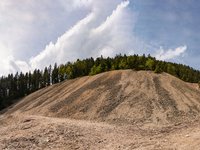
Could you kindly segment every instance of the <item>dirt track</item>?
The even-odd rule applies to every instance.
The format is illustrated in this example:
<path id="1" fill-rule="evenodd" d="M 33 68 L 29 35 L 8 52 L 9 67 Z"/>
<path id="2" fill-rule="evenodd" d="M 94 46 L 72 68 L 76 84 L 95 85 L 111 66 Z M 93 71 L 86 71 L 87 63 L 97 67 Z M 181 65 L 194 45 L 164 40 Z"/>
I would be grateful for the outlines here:
<path id="1" fill-rule="evenodd" d="M 115 71 L 104 73 L 90 77 L 89 76 L 68 81 L 45 88 L 30 95 L 8 110 L 5 114 L 0 117 L 0 149 L 63 149 L 156 149 L 198 149 L 200 144 L 199 111 L 200 113 L 200 91 L 196 84 L 192 84 L 186 83 L 168 74 L 154 74 L 154 72 L 125 70 L 123 71 Z"/>

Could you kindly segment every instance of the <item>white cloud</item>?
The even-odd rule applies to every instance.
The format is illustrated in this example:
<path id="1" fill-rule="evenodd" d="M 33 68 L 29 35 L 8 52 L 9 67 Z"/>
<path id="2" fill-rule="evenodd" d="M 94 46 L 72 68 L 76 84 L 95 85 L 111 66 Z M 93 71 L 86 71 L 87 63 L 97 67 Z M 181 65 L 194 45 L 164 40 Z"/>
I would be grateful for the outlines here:
<path id="1" fill-rule="evenodd" d="M 11 73 L 16 73 L 17 71 L 21 71 L 25 72 L 26 70 L 26 72 L 30 70 L 30 65 L 29 67 L 27 63 L 23 61 L 15 60 L 15 59 L 12 55 L 11 51 L 6 47 L 0 43 L 0 50 L 1 48 L 0 55 L 0 66 L 1 64 L 0 71 L 0 76 L 3 75 L 5 75 Z M 3 48 L 3 52 L 2 50 Z"/>
<path id="2" fill-rule="evenodd" d="M 56 62 L 59 64 L 69 61 L 73 61 L 79 58 L 97 57 L 101 55 L 106 56 L 113 56 L 120 53 L 132 54 L 134 53 L 141 54 L 145 53 L 146 43 L 135 37 L 133 33 L 136 21 L 137 14 L 129 9 L 129 1 L 125 0 L 57 0 L 56 2 L 53 0 L 31 0 L 27 1 L 21 0 L 1 0 L 0 3 L 0 60 L 0 74 L 7 74 L 11 72 L 32 70 L 36 68 L 42 69 L 47 66 Z M 158 54 L 156 55 L 158 59 L 170 59 L 178 56 L 183 53 L 187 48 L 186 46 L 171 50 L 160 50 Z"/>
<path id="3" fill-rule="evenodd" d="M 80 55 L 80 51 L 75 52 L 74 50 L 73 52 L 73 46 L 78 46 L 79 50 L 81 49 L 79 41 L 77 38 L 83 38 L 81 37 L 81 33 L 83 37 L 87 31 L 86 31 L 88 23 L 93 19 L 94 15 L 93 13 L 92 13 L 87 16 L 87 17 L 80 21 L 72 28 L 63 35 L 60 37 L 58 39 L 55 45 L 52 42 L 48 45 L 46 47 L 40 54 L 35 57 L 33 57 L 30 59 L 30 63 L 32 68 L 41 68 L 50 64 L 51 63 L 56 63 L 54 62 L 61 63 L 64 59 L 66 60 L 72 58 L 70 59 L 74 59 L 71 57 L 75 57 L 76 56 L 72 54 L 75 53 L 79 53 Z M 76 38 L 76 35 L 77 36 L 79 37 Z M 63 58 L 63 57 L 67 57 L 67 58 Z M 72 39 L 75 38 L 74 40 Z"/>
<path id="4" fill-rule="evenodd" d="M 0 41 L 10 49 L 11 48 L 13 56 L 18 58 L 27 60 L 30 56 L 36 55 L 51 41 L 55 41 L 57 37 L 63 33 L 78 20 L 79 20 L 87 14 L 89 10 L 89 1 L 85 0 L 80 0 L 79 8 L 78 5 L 78 0 L 56 0 L 58 1 L 50 0 L 30 0 L 26 1 L 22 0 L 1 0 L 0 3 Z"/>
<path id="5" fill-rule="evenodd" d="M 11 54 L 11 52 L 7 47 L 7 46 L 0 42 L 0 66 L 1 64 L 0 71 L 0 75 L 4 74 L 8 74 L 11 70 L 9 63 L 9 59 Z"/>
<path id="6" fill-rule="evenodd" d="M 155 56 L 157 59 L 162 60 L 168 60 L 173 59 L 180 56 L 181 55 L 183 55 L 187 49 L 187 46 L 181 46 L 174 49 L 175 50 L 171 49 L 167 50 L 163 50 L 163 48 L 160 48 L 160 49 Z"/>
<path id="7" fill-rule="evenodd" d="M 61 37 L 59 37 L 55 44 L 51 42 L 40 54 L 35 57 L 31 57 L 30 64 L 32 68 L 43 68 L 48 65 L 56 62 L 59 63 L 63 63 L 67 61 L 73 61 L 78 58 L 95 57 L 102 55 L 107 56 L 114 56 L 115 54 L 124 53 L 132 51 L 131 47 L 134 47 L 134 37 L 132 33 L 132 30 L 134 26 L 134 20 L 130 14 L 126 9 L 130 1 L 124 1 L 119 3 L 113 11 L 111 11 L 109 17 L 101 17 L 106 15 L 100 12 L 95 9 L 91 9 L 95 11 L 93 11 L 83 19 L 81 20 L 69 30 L 64 33 Z M 92 7 L 97 7 L 94 3 Z"/>
<path id="8" fill-rule="evenodd" d="M 88 7 L 92 4 L 92 0 L 73 0 L 73 7 L 84 7 L 82 6 L 87 7 Z"/>
<path id="9" fill-rule="evenodd" d="M 100 55 L 114 55 L 114 53 L 118 53 L 124 49 L 130 50 L 132 46 L 127 43 L 133 43 L 132 28 L 133 30 L 134 20 L 132 16 L 128 11 L 127 6 L 129 2 L 120 0 L 104 0 L 100 1 L 92 0 L 58 0 L 56 3 L 52 0 L 31 0 L 27 1 L 19 0 L 14 1 L 10 0 L 1 0 L 0 3 L 0 33 L 1 31 L 0 40 L 4 47 L 0 47 L 0 53 L 2 57 L 0 65 L 4 66 L 0 70 L 0 74 L 7 74 L 8 72 L 25 71 L 28 69 L 42 68 L 55 62 L 60 63 L 64 63 L 67 61 L 72 61 L 78 58 L 83 58 L 92 56 L 96 57 Z M 1 54 L 7 52 L 9 49 L 9 53 L 5 55 Z M 45 49 L 41 50 L 43 46 Z M 64 28 L 66 32 L 64 34 Z M 59 38 L 58 35 L 62 35 Z M 56 42 L 56 37 L 58 38 Z M 47 45 L 46 43 L 51 43 Z"/>

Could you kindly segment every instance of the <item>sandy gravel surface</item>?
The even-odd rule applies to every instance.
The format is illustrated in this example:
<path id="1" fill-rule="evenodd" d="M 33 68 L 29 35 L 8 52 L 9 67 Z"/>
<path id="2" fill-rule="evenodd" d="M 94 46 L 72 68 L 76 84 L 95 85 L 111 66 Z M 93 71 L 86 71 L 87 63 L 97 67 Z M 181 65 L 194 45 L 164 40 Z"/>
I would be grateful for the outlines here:
<path id="1" fill-rule="evenodd" d="M 0 149 L 9 149 L 13 150 L 18 149 L 36 149 L 40 150 L 45 149 L 69 149 L 74 150 L 76 149 L 85 150 L 89 149 L 94 150 L 104 149 L 113 150 L 123 150 L 125 149 L 130 150 L 134 149 L 143 150 L 169 150 L 173 149 L 182 150 L 191 150 L 189 149 L 197 150 L 199 149 L 200 141 L 200 127 L 199 122 L 194 122 L 191 124 L 180 124 L 177 126 L 170 126 L 160 129 L 154 129 L 150 128 L 142 129 L 137 126 L 126 126 L 128 125 L 118 126 L 104 123 L 100 123 L 85 121 L 65 119 L 44 117 L 34 116 L 9 116 L 8 118 L 4 118 L 1 122 L 0 131 L 1 138 L 0 139 Z"/>
<path id="2" fill-rule="evenodd" d="M 196 84 L 192 84 L 186 83 L 166 73 L 160 74 L 154 74 L 153 72 L 145 71 L 120 70 L 103 73 L 95 76 L 88 76 L 67 81 L 45 88 L 27 96 L 15 105 L 9 108 L 6 113 L 0 115 L 0 149 L 76 149 L 85 150 L 89 149 L 93 150 L 98 149 L 117 149 L 122 150 L 126 149 L 151 150 L 161 150 L 166 149 L 172 150 L 177 149 L 184 150 L 198 150 L 200 143 L 200 127 L 199 123 L 200 105 L 200 90 Z"/>

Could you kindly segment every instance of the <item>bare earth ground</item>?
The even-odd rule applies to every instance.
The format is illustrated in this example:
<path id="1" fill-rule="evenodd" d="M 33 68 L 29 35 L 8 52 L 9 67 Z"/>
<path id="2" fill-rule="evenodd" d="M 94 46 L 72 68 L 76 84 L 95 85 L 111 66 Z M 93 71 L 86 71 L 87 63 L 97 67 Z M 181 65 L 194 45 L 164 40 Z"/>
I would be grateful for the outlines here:
<path id="1" fill-rule="evenodd" d="M 165 73 L 161 74 L 154 74 L 154 72 L 125 70 L 123 71 L 115 71 L 103 73 L 95 76 L 89 77 L 89 76 L 63 82 L 38 91 L 26 97 L 8 110 L 0 116 L 0 149 L 77 149 L 84 150 L 89 149 L 93 150 L 98 149 L 114 149 L 163 150 L 180 150 L 198 150 L 200 145 L 200 91 L 196 84 L 192 84 L 186 83 L 172 76 Z"/>

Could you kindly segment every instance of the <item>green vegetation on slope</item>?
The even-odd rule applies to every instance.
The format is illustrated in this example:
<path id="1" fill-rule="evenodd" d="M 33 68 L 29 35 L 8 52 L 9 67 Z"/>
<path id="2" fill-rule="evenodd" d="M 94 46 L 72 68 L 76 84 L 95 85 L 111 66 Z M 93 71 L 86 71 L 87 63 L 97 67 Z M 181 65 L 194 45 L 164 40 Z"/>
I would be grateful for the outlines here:
<path id="1" fill-rule="evenodd" d="M 39 89 L 49 86 L 49 85 L 61 82 L 67 79 L 71 79 L 88 75 L 94 75 L 103 72 L 107 71 L 123 69 L 146 70 L 150 70 L 156 73 L 160 73 L 165 72 L 177 77 L 182 80 L 187 82 L 198 83 L 200 80 L 200 71 L 194 69 L 190 67 L 185 65 L 168 62 L 161 61 L 157 60 L 149 55 L 147 57 L 144 55 L 140 56 L 136 55 L 127 56 L 118 55 L 113 58 L 106 58 L 100 57 L 95 60 L 92 58 L 81 60 L 78 59 L 77 61 L 72 63 L 68 62 L 67 64 L 58 66 L 56 63 L 52 69 L 51 65 L 43 70 L 36 69 L 32 72 L 23 73 L 9 74 L 6 78 L 5 76 L 1 77 L 0 82 L 0 110 L 5 108 L 13 104 L 15 100 L 31 93 Z"/>

